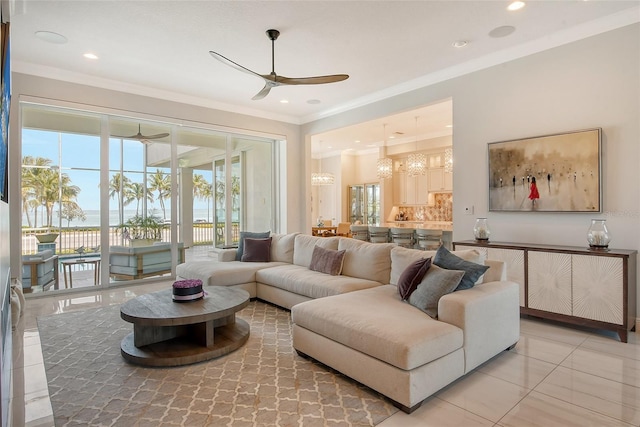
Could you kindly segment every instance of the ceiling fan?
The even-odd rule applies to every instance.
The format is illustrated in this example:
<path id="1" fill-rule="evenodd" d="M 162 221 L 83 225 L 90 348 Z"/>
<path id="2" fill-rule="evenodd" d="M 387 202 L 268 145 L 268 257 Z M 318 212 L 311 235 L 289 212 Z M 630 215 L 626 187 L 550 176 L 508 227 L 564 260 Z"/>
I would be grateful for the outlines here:
<path id="1" fill-rule="evenodd" d="M 131 139 L 140 141 L 147 144 L 151 140 L 158 139 L 166 137 L 170 135 L 169 133 L 161 133 L 153 135 L 143 135 L 141 132 L 141 126 L 139 123 L 139 129 L 137 134 L 133 135 L 126 136 L 118 135 L 113 135 L 114 137 L 126 139 Z"/>
<path id="2" fill-rule="evenodd" d="M 272 44 L 272 69 L 270 74 L 259 74 L 237 63 L 214 51 L 209 52 L 212 56 L 223 63 L 243 72 L 262 78 L 265 82 L 264 88 L 251 99 L 256 100 L 262 99 L 270 92 L 271 88 L 283 85 L 300 85 L 323 84 L 342 81 L 348 79 L 349 75 L 345 74 L 340 74 L 321 76 L 294 78 L 290 78 L 282 76 L 276 74 L 275 70 L 274 49 L 275 42 L 280 34 L 279 30 L 270 29 L 265 32 Z"/>

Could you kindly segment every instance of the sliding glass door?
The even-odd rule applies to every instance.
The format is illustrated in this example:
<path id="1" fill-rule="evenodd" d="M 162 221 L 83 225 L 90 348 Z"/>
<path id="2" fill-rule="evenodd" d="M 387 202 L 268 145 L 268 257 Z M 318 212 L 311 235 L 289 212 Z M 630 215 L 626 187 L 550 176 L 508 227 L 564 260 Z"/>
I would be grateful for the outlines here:
<path id="1" fill-rule="evenodd" d="M 37 292 L 65 287 L 74 288 L 127 281 L 171 277 L 176 265 L 199 254 L 207 255 L 207 247 L 237 245 L 240 230 L 258 231 L 275 230 L 274 210 L 277 205 L 274 172 L 276 143 L 270 139 L 231 133 L 205 127 L 87 112 L 56 107 L 24 103 L 21 107 L 23 126 L 22 132 L 23 278 L 30 279 L 33 264 L 28 257 L 38 257 L 43 250 L 51 249 L 51 258 L 46 266 L 38 265 L 36 270 L 45 272 L 45 278 L 36 275 L 25 287 L 25 292 Z M 53 264 L 60 273 L 55 281 Z"/>

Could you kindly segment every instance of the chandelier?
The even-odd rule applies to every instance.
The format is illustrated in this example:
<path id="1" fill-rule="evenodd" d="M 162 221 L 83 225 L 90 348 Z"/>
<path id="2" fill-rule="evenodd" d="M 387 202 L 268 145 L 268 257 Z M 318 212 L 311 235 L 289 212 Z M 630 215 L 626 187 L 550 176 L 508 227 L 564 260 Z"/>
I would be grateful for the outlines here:
<path id="1" fill-rule="evenodd" d="M 453 163 L 452 148 L 447 148 L 446 150 L 445 148 L 444 159 L 444 171 L 447 173 L 452 173 L 453 171 Z"/>
<path id="2" fill-rule="evenodd" d="M 322 141 L 320 141 L 319 146 L 320 155 L 319 164 L 319 172 L 315 172 L 311 174 L 311 184 L 314 186 L 329 185 L 333 185 L 335 181 L 335 178 L 333 174 L 325 172 L 322 172 L 322 155 L 321 151 L 322 147 Z"/>
<path id="3" fill-rule="evenodd" d="M 382 158 L 377 160 L 377 175 L 379 179 L 384 179 L 392 177 L 392 158 Z"/>
<path id="4" fill-rule="evenodd" d="M 377 161 L 377 177 L 380 179 L 387 179 L 392 177 L 392 158 L 379 158 Z M 386 124 L 383 124 L 383 132 L 384 134 L 383 147 L 386 147 Z"/>
<path id="5" fill-rule="evenodd" d="M 312 173 L 311 176 L 311 181 L 312 185 L 316 186 L 323 185 L 333 185 L 335 181 L 335 178 L 333 174 L 329 173 L 326 173 L 320 172 L 318 173 Z"/>
<path id="6" fill-rule="evenodd" d="M 418 175 L 425 175 L 427 170 L 427 164 L 425 155 L 421 153 L 414 153 L 409 155 L 407 163 L 407 172 L 409 177 L 414 177 Z M 417 151 L 418 145 L 417 146 L 418 133 L 418 118 L 416 115 L 415 120 L 415 146 Z"/>

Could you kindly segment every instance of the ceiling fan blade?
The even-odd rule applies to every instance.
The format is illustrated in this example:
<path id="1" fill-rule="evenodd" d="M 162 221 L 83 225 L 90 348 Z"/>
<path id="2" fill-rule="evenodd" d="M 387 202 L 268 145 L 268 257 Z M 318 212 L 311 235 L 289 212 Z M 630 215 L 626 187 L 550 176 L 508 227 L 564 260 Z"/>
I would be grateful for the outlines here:
<path id="1" fill-rule="evenodd" d="M 262 99 L 268 95 L 272 87 L 275 87 L 275 85 L 269 82 L 266 82 L 266 83 L 262 90 L 255 95 L 252 99 L 253 100 L 258 100 Z"/>
<path id="2" fill-rule="evenodd" d="M 148 136 L 145 135 L 141 135 L 139 136 L 143 139 L 149 140 L 154 139 L 158 139 L 166 137 L 170 135 L 169 133 L 159 133 L 161 134 L 150 135 Z"/>
<path id="3" fill-rule="evenodd" d="M 259 77 L 263 77 L 261 75 L 231 60 L 220 54 L 213 51 L 209 51 L 212 57 L 229 66 L 240 71 Z"/>
<path id="4" fill-rule="evenodd" d="M 318 76 L 312 77 L 290 78 L 281 76 L 277 76 L 276 80 L 279 84 L 288 85 L 304 85 L 323 84 L 332 83 L 336 82 L 343 81 L 349 78 L 349 75 L 343 74 L 335 74 L 337 75 Z"/>
<path id="5" fill-rule="evenodd" d="M 141 126 L 139 123 L 139 129 L 137 134 L 133 135 L 123 136 L 125 135 L 112 135 L 112 137 L 127 139 L 132 139 L 140 141 L 155 139 L 158 139 L 166 137 L 170 135 L 169 133 L 163 133 L 152 135 L 147 136 L 142 134 L 141 131 Z"/>

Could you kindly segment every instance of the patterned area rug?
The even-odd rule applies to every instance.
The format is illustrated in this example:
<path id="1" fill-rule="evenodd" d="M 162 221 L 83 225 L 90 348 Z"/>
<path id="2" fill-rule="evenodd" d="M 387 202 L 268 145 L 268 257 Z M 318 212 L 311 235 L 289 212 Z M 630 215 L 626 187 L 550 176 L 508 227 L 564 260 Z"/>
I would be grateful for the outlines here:
<path id="1" fill-rule="evenodd" d="M 388 401 L 375 392 L 324 366 L 298 356 L 291 344 L 290 312 L 255 300 L 237 315 L 250 323 L 251 331 L 249 341 L 239 350 L 215 360 L 182 367 L 166 368 L 146 368 L 129 364 L 120 356 L 120 341 L 133 330 L 131 324 L 121 320 L 118 306 L 37 318 L 50 394 L 56 426 L 215 426 L 374 426 L 397 411 Z"/>

